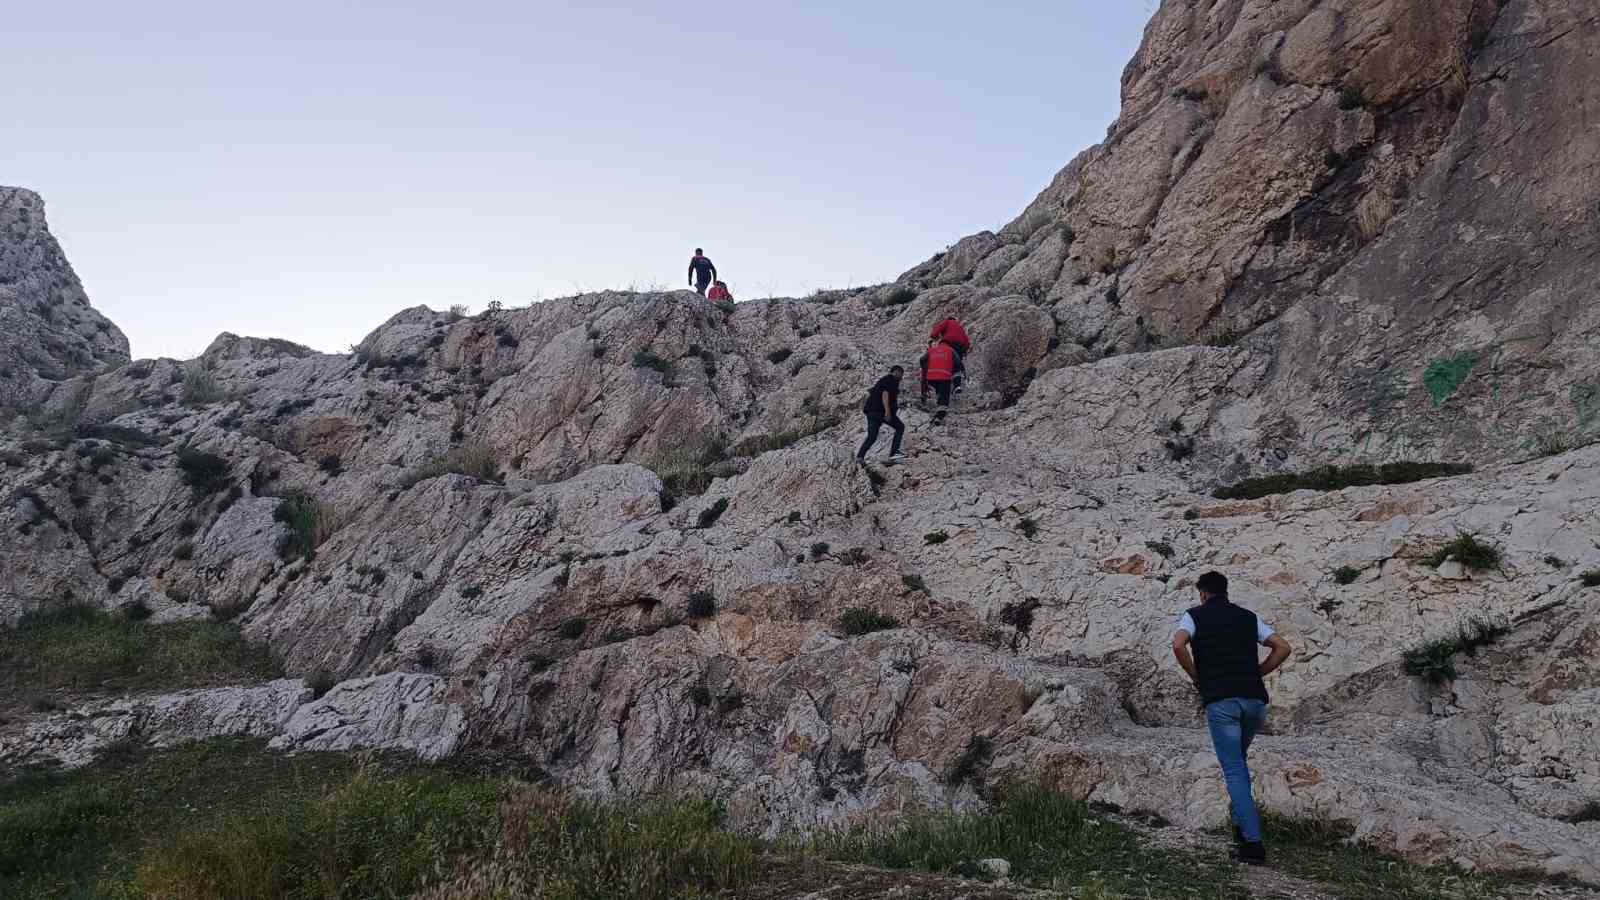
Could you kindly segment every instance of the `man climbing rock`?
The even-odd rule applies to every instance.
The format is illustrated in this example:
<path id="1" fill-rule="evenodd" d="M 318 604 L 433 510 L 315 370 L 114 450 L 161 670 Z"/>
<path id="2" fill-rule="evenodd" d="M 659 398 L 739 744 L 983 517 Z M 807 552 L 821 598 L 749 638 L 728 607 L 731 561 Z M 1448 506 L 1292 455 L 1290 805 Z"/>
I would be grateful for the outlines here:
<path id="1" fill-rule="evenodd" d="M 1291 653 L 1291 646 L 1253 612 L 1229 602 L 1227 577 L 1213 570 L 1200 576 L 1195 584 L 1202 603 L 1184 614 L 1171 641 L 1176 659 L 1195 684 L 1205 706 L 1207 724 L 1231 802 L 1238 861 L 1262 865 L 1266 860 L 1258 811 L 1253 798 L 1247 756 L 1252 739 L 1264 724 L 1269 700 L 1263 678 L 1278 668 Z M 1259 660 L 1257 644 L 1270 648 L 1266 661 Z"/>
<path id="2" fill-rule="evenodd" d="M 891 461 L 906 458 L 900 450 L 906 427 L 898 416 L 898 394 L 904 368 L 896 365 L 873 385 L 868 394 L 863 409 L 867 422 L 866 438 L 856 457 L 858 463 L 865 461 L 866 455 L 876 442 L 882 426 L 886 423 L 893 428 L 894 434 L 889 457 Z"/>
<path id="3" fill-rule="evenodd" d="M 964 378 L 964 358 L 971 350 L 971 341 L 960 322 L 953 317 L 946 317 L 934 326 L 930 334 L 930 340 L 941 340 L 950 345 L 956 352 L 953 381 L 955 390 L 958 394 L 962 389 Z"/>
<path id="4" fill-rule="evenodd" d="M 689 263 L 688 272 L 689 282 L 702 296 L 706 295 L 708 286 L 716 279 L 716 271 L 715 267 L 709 258 L 705 256 L 702 248 L 696 248 Z"/>
<path id="5" fill-rule="evenodd" d="M 935 339 L 930 342 L 928 351 L 919 359 L 922 373 L 920 395 L 925 403 L 930 384 L 935 389 L 938 407 L 932 420 L 932 424 L 942 424 L 947 413 L 951 395 L 957 355 L 953 347 L 943 340 Z"/>

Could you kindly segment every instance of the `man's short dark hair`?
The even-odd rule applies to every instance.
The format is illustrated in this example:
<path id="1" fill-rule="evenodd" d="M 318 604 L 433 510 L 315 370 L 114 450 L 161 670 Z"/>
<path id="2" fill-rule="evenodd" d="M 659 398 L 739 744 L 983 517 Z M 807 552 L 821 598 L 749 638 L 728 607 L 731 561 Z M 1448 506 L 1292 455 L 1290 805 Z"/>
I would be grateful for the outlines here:
<path id="1" fill-rule="evenodd" d="M 1200 591 L 1217 598 L 1226 599 L 1228 595 L 1228 582 L 1226 577 L 1219 572 L 1210 571 L 1201 575 L 1196 582 L 1196 588 Z"/>
<path id="2" fill-rule="evenodd" d="M 891 373 L 904 374 L 904 368 L 899 365 L 893 365 L 890 370 Z"/>
<path id="3" fill-rule="evenodd" d="M 703 255 L 703 248 L 699 248 L 697 247 L 694 251 L 696 255 Z"/>

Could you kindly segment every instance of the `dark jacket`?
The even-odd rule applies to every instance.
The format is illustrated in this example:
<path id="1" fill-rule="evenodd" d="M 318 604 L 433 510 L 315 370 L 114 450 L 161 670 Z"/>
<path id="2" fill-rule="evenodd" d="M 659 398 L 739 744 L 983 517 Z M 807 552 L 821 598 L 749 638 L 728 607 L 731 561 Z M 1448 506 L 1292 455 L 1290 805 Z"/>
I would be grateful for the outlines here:
<path id="1" fill-rule="evenodd" d="M 883 399 L 886 393 L 889 400 L 890 414 L 888 418 L 893 419 L 898 417 L 898 400 L 899 384 L 892 375 L 885 375 L 876 382 L 869 391 L 863 407 L 863 412 L 870 418 L 884 418 Z"/>
<path id="2" fill-rule="evenodd" d="M 1191 641 L 1200 692 L 1205 703 L 1232 698 L 1248 698 L 1267 702 L 1269 698 L 1259 668 L 1258 618 L 1253 612 L 1223 599 L 1216 599 L 1187 611 L 1196 626 Z"/>

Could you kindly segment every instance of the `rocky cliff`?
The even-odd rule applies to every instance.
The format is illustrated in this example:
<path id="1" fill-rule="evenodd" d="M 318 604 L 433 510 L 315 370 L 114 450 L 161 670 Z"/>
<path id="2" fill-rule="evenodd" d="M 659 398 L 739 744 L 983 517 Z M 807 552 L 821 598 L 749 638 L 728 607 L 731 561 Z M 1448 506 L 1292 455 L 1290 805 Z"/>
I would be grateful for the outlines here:
<path id="1" fill-rule="evenodd" d="M 1596 244 L 1595 13 L 1562 1 L 1165 2 L 1125 76 L 1123 117 L 1010 226 L 964 240 L 889 286 L 718 309 L 692 294 L 591 294 L 465 318 L 420 307 L 399 312 L 347 355 L 319 355 L 287 342 L 222 335 L 199 359 L 120 362 L 115 329 L 73 369 L 46 371 L 0 449 L 0 619 L 68 601 L 231 618 L 283 657 L 292 675 L 339 682 L 322 697 L 295 680 L 152 697 L 112 698 L 0 728 L 0 761 L 79 763 L 128 733 L 163 742 L 221 733 L 269 735 L 283 748 L 400 747 L 435 757 L 483 746 L 527 754 L 559 781 L 602 792 L 688 783 L 723 791 L 738 823 L 772 833 L 924 806 L 979 804 L 985 782 L 1040 777 L 1085 796 L 1197 826 L 1221 821 L 1226 803 L 1192 697 L 1166 646 L 1199 573 L 1216 567 L 1299 651 L 1273 683 L 1274 721 L 1252 755 L 1261 797 L 1276 811 L 1353 821 L 1362 837 L 1420 858 L 1600 877 L 1600 825 L 1571 821 L 1600 796 L 1600 595 L 1580 574 L 1600 566 L 1600 446 L 1594 446 L 1596 312 L 1582 302 Z M 913 366 L 929 326 L 949 313 L 960 316 L 978 343 L 948 427 L 908 410 L 910 462 L 888 468 L 852 466 L 862 392 L 892 362 Z M 1400 485 L 1217 500 L 1216 486 L 1317 463 L 1439 459 L 1476 465 L 1473 473 Z M 1406 675 L 1401 651 L 1476 618 L 1510 631 L 1436 684 Z M 1473 568 L 1439 549 L 1464 532 L 1501 551 L 1499 564 Z M 854 609 L 893 619 L 867 635 L 841 624 Z"/>

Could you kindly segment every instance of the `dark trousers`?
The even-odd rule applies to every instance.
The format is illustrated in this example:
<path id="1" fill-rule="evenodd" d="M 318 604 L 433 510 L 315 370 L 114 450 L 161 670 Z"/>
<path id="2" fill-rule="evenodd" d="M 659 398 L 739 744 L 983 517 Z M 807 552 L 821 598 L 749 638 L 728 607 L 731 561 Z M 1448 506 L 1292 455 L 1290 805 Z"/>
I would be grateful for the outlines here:
<path id="1" fill-rule="evenodd" d="M 928 382 L 935 390 L 938 409 L 935 414 L 935 421 L 942 421 L 947 411 L 950 402 L 952 390 L 952 380 L 932 381 Z"/>
<path id="2" fill-rule="evenodd" d="M 865 459 L 866 455 L 876 442 L 879 436 L 881 427 L 887 422 L 894 430 L 894 435 L 891 448 L 891 455 L 900 451 L 905 429 L 904 423 L 897 417 L 887 420 L 880 415 L 874 415 L 868 414 L 866 438 L 857 455 L 858 459 Z"/>
<path id="3" fill-rule="evenodd" d="M 708 276 L 697 276 L 697 291 L 701 296 L 705 296 L 708 288 L 713 280 Z"/>

